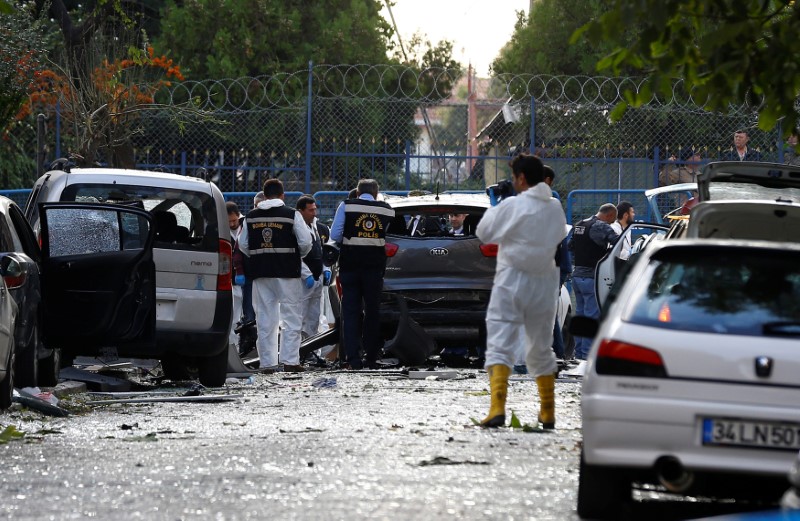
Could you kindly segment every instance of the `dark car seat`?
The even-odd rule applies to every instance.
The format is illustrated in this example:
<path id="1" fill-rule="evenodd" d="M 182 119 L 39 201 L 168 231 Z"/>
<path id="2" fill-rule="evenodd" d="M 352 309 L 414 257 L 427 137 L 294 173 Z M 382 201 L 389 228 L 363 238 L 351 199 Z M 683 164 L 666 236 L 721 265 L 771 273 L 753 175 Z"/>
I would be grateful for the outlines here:
<path id="1" fill-rule="evenodd" d="M 177 237 L 177 231 L 178 227 L 177 223 L 177 219 L 174 214 L 167 211 L 155 211 L 153 215 L 155 222 L 155 240 L 161 242 L 166 242 L 171 243 L 175 241 Z"/>

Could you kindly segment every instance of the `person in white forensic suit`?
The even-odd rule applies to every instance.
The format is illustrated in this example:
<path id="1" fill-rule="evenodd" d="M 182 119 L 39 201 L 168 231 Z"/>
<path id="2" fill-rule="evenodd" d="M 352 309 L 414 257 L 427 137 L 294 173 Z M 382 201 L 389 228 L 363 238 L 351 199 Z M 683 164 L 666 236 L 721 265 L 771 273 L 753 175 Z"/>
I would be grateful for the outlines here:
<path id="1" fill-rule="evenodd" d="M 539 421 L 545 429 L 553 429 L 555 425 L 554 385 L 557 366 L 555 355 L 551 347 L 553 327 L 557 307 L 556 298 L 559 282 L 559 271 L 555 259 L 558 247 L 566 235 L 566 218 L 560 202 L 552 196 L 551 188 L 544 182 L 544 168 L 540 158 L 527 154 L 520 154 L 510 161 L 516 197 L 503 198 L 501 202 L 486 211 L 477 227 L 476 234 L 482 242 L 498 244 L 497 266 L 486 318 L 487 342 L 485 365 L 490 380 L 491 400 L 489 415 L 480 423 L 486 427 L 504 426 L 508 380 L 521 343 L 525 346 L 527 369 L 536 379 L 540 399 Z M 490 194 L 492 201 L 497 200 Z"/>

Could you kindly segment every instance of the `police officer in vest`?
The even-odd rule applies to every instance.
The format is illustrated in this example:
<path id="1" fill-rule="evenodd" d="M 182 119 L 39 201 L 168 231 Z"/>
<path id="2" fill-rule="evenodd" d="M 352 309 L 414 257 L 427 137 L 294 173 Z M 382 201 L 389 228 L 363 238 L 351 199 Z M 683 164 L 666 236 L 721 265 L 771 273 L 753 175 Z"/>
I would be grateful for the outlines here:
<path id="1" fill-rule="evenodd" d="M 595 294 L 595 269 L 598 262 L 605 254 L 608 246 L 616 240 L 618 235 L 610 225 L 616 221 L 617 210 L 614 204 L 608 203 L 602 205 L 596 215 L 578 222 L 573 228 L 572 238 L 569 244 L 569 249 L 573 252 L 574 266 L 572 277 L 576 300 L 576 314 L 595 318 L 599 318 L 599 309 Z M 576 337 L 575 356 L 579 359 L 585 360 L 591 344 L 591 339 L 583 337 Z"/>
<path id="2" fill-rule="evenodd" d="M 269 179 L 264 183 L 263 190 L 266 198 L 247 214 L 240 240 L 243 253 L 249 257 L 248 273 L 253 279 L 253 302 L 255 309 L 258 334 L 257 345 L 261 371 L 267 373 L 280 370 L 278 354 L 278 328 L 282 320 L 284 328 L 280 336 L 280 358 L 285 372 L 303 372 L 299 357 L 302 324 L 301 301 L 304 290 L 301 274 L 302 259 L 312 248 L 312 238 L 308 227 L 299 213 L 284 204 L 284 191 L 282 182 L 277 179 Z"/>
<path id="3" fill-rule="evenodd" d="M 363 347 L 367 367 L 375 367 L 383 346 L 380 330 L 379 305 L 386 263 L 385 246 L 386 229 L 396 213 L 387 203 L 378 200 L 378 183 L 372 179 L 361 179 L 358 184 L 356 198 L 349 198 L 337 208 L 331 230 L 331 239 L 340 244 L 339 273 L 343 292 L 342 303 L 343 340 L 347 366 L 352 369 L 360 369 L 364 367 L 360 352 Z"/>
<path id="4" fill-rule="evenodd" d="M 322 297 L 323 287 L 329 285 L 331 280 L 331 270 L 323 265 L 323 253 L 322 244 L 327 243 L 330 236 L 329 228 L 317 219 L 317 207 L 315 199 L 310 195 L 303 195 L 297 201 L 296 208 L 303 218 L 312 235 L 312 247 L 310 251 L 303 259 L 303 269 L 302 278 L 307 282 L 309 276 L 313 282 L 310 287 L 306 286 L 301 305 L 302 315 L 302 333 L 304 338 L 316 335 L 319 331 L 322 306 Z"/>

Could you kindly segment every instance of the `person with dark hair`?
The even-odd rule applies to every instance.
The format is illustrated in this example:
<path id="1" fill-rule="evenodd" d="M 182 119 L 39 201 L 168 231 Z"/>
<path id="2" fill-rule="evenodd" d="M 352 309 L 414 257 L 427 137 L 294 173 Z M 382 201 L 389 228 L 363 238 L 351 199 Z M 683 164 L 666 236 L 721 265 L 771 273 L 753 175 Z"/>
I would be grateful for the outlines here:
<path id="1" fill-rule="evenodd" d="M 383 346 L 380 330 L 379 305 L 386 263 L 385 244 L 386 231 L 396 212 L 385 202 L 378 200 L 378 183 L 372 179 L 360 179 L 357 188 L 357 198 L 349 198 L 337 207 L 331 230 L 331 239 L 341 245 L 339 261 L 339 276 L 342 288 L 342 339 L 345 354 L 345 367 L 352 369 L 375 368 Z M 365 354 L 365 361 L 361 357 L 362 348 Z"/>
<path id="2" fill-rule="evenodd" d="M 253 297 L 258 335 L 257 344 L 261 372 L 274 372 L 279 370 L 278 337 L 279 324 L 283 321 L 283 329 L 280 336 L 280 359 L 283 363 L 283 372 L 303 372 L 299 357 L 301 338 L 302 319 L 300 307 L 303 284 L 300 277 L 302 260 L 312 248 L 312 235 L 302 216 L 295 210 L 285 206 L 283 183 L 277 179 L 269 179 L 264 183 L 263 191 L 266 198 L 247 214 L 240 240 L 243 253 L 249 257 L 248 269 L 253 281 Z"/>
<path id="3" fill-rule="evenodd" d="M 616 240 L 619 235 L 609 226 L 616 221 L 617 211 L 616 206 L 610 203 L 606 203 L 601 206 L 596 214 L 579 222 L 574 226 L 571 241 L 569 246 L 574 258 L 574 266 L 572 278 L 576 301 L 576 314 L 595 318 L 599 318 L 599 307 L 595 293 L 595 268 L 600 259 L 604 256 L 608 246 Z M 575 355 L 577 359 L 585 360 L 592 340 L 584 337 L 576 337 Z"/>
<path id="4" fill-rule="evenodd" d="M 634 221 L 635 215 L 635 210 L 631 202 L 623 201 L 616 206 L 617 210 L 617 217 L 614 223 L 611 224 L 611 227 L 617 234 L 622 236 L 623 246 L 618 255 L 621 260 L 628 260 L 631 252 L 631 236 L 630 231 L 624 232 Z"/>
<path id="5" fill-rule="evenodd" d="M 733 147 L 723 156 L 723 160 L 730 161 L 761 161 L 762 157 L 759 151 L 752 149 L 747 146 L 749 139 L 748 131 L 744 129 L 739 129 L 734 132 L 733 139 Z"/>
<path id="6" fill-rule="evenodd" d="M 510 163 L 516 196 L 502 199 L 497 205 L 487 209 L 477 227 L 476 234 L 483 243 L 493 243 L 499 246 L 494 281 L 486 316 L 486 343 L 485 366 L 490 380 L 491 400 L 489 413 L 480 424 L 486 427 L 504 426 L 508 379 L 520 344 L 525 345 L 527 369 L 536 379 L 540 403 L 539 420 L 545 429 L 555 428 L 554 384 L 557 367 L 555 355 L 551 347 L 553 326 L 556 314 L 559 275 L 555 260 L 556 252 L 566 233 L 566 219 L 561 203 L 552 197 L 551 188 L 544 182 L 544 170 L 541 160 L 529 154 L 519 154 Z"/>
<path id="7" fill-rule="evenodd" d="M 323 250 L 322 245 L 328 242 L 330 234 L 329 228 L 317 219 L 317 209 L 316 200 L 310 195 L 303 195 L 297 201 L 296 208 L 309 228 L 312 238 L 312 246 L 310 251 L 303 259 L 301 279 L 307 281 L 309 276 L 314 281 L 310 286 L 306 285 L 301 305 L 302 319 L 302 336 L 307 337 L 314 336 L 319 332 L 322 307 L 322 298 L 323 286 L 329 286 L 331 279 L 331 270 L 323 265 Z"/>

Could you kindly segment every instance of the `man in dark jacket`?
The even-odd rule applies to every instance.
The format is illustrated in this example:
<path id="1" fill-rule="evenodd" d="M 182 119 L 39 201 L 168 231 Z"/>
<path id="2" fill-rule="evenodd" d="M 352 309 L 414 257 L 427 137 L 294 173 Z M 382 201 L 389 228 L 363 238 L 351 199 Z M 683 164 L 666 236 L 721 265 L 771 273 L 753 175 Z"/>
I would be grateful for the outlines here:
<path id="1" fill-rule="evenodd" d="M 361 356 L 361 348 L 365 353 L 367 367 L 374 367 L 382 351 L 383 343 L 380 331 L 379 305 L 386 263 L 385 246 L 386 229 L 396 214 L 387 203 L 378 200 L 378 183 L 371 179 L 360 179 L 357 189 L 357 198 L 344 201 L 337 209 L 331 231 L 331 238 L 340 245 L 339 272 L 343 292 L 342 301 L 343 340 L 348 367 L 360 370 L 364 365 Z"/>
<path id="2" fill-rule="evenodd" d="M 614 204 L 606 203 L 601 206 L 598 213 L 577 223 L 573 228 L 570 249 L 573 255 L 574 263 L 572 278 L 576 299 L 576 314 L 595 318 L 599 318 L 599 308 L 595 294 L 595 269 L 598 262 L 605 254 L 608 246 L 616 240 L 619 235 L 609 226 L 616 221 L 617 210 Z M 591 343 L 591 339 L 582 337 L 576 337 L 575 356 L 579 359 L 586 359 Z"/>

